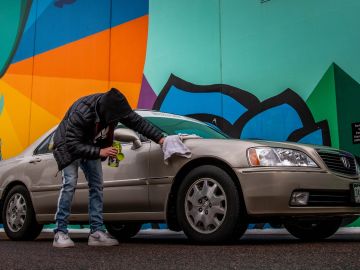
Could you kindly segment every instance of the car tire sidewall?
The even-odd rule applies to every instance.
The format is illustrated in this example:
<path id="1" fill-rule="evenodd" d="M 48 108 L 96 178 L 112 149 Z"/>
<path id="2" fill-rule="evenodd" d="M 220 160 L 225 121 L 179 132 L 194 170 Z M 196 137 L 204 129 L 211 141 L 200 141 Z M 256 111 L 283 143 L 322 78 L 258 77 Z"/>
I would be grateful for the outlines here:
<path id="1" fill-rule="evenodd" d="M 124 224 L 118 223 L 114 222 L 116 223 L 106 223 L 105 226 L 108 232 L 114 237 L 119 240 L 127 240 L 136 235 L 140 230 L 143 224 L 139 223 L 130 223 Z M 120 230 L 120 226 L 124 226 L 121 228 Z"/>
<path id="2" fill-rule="evenodd" d="M 184 232 L 191 240 L 202 243 L 212 243 L 221 242 L 238 239 L 244 232 L 246 230 L 247 224 L 245 220 L 244 210 L 241 206 L 239 193 L 231 177 L 222 169 L 211 165 L 205 165 L 193 169 L 183 180 L 179 188 L 178 193 L 176 206 L 178 215 L 178 220 Z M 227 210 L 223 222 L 216 231 L 208 234 L 199 232 L 194 229 L 188 221 L 185 212 L 185 198 L 188 191 L 195 181 L 201 178 L 209 178 L 213 179 L 220 184 L 226 196 L 227 204 Z"/>
<path id="3" fill-rule="evenodd" d="M 341 218 L 337 218 L 329 220 L 313 221 L 313 223 L 316 225 L 311 228 L 307 226 L 302 226 L 301 222 L 295 220 L 291 220 L 285 223 L 284 226 L 288 231 L 291 234 L 295 237 L 302 240 L 308 241 L 312 241 L 325 239 L 331 236 L 336 233 L 339 228 L 341 224 L 342 220 Z"/>
<path id="4" fill-rule="evenodd" d="M 9 238 L 16 241 L 19 240 L 33 240 L 39 235 L 41 231 L 43 226 L 37 223 L 30 196 L 26 188 L 26 187 L 20 185 L 12 188 L 6 196 L 5 199 L 2 211 L 2 217 L 4 229 L 5 232 Z M 9 202 L 12 197 L 16 193 L 20 194 L 24 197 L 26 204 L 26 217 L 24 223 L 22 227 L 18 232 L 14 232 L 8 227 L 6 213 Z"/>

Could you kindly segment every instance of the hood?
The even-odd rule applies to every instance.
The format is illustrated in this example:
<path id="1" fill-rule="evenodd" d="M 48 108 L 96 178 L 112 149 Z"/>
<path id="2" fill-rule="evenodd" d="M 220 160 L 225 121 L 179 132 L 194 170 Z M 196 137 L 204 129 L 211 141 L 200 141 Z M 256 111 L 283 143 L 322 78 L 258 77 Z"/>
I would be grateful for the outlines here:
<path id="1" fill-rule="evenodd" d="M 130 113 L 132 110 L 126 98 L 120 91 L 115 88 L 111 88 L 108 92 L 104 93 L 98 102 L 98 112 L 101 122 L 108 124 L 116 122 Z"/>

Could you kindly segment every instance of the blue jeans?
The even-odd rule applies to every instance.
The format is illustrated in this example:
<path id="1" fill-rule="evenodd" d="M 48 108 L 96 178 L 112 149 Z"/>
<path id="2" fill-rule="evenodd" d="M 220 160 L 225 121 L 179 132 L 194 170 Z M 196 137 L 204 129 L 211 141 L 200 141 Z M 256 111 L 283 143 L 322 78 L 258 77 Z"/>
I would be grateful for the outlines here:
<path id="1" fill-rule="evenodd" d="M 89 188 L 89 209 L 88 207 L 89 214 L 90 232 L 92 233 L 99 230 L 104 231 L 103 226 L 103 182 L 101 162 L 101 159 L 93 160 L 86 160 L 78 159 L 62 170 L 62 176 L 63 182 L 58 201 L 57 211 L 55 215 L 56 225 L 55 233 L 59 231 L 66 233 L 68 233 L 67 227 L 68 223 L 68 219 L 71 212 L 71 205 L 75 191 L 78 178 L 78 168 L 80 167 L 84 172 Z"/>

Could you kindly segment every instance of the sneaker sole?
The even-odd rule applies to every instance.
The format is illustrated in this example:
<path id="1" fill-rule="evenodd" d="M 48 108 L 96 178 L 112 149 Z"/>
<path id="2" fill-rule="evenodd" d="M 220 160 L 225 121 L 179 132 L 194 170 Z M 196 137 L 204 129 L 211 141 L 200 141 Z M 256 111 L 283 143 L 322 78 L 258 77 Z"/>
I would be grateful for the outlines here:
<path id="1" fill-rule="evenodd" d="M 57 243 L 53 243 L 53 247 L 58 248 L 71 248 L 75 246 L 75 244 L 70 244 L 62 245 Z"/>
<path id="2" fill-rule="evenodd" d="M 96 242 L 88 242 L 88 245 L 91 246 L 117 246 L 120 244 L 118 243 L 112 243 Z"/>

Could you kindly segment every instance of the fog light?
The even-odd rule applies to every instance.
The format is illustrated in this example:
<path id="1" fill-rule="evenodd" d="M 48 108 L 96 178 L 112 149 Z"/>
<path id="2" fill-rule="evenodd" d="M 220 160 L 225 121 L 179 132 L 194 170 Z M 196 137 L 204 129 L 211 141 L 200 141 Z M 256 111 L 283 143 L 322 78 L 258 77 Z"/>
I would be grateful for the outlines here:
<path id="1" fill-rule="evenodd" d="M 290 205 L 293 206 L 303 206 L 307 205 L 309 197 L 309 192 L 297 191 L 292 193 L 291 198 Z"/>

